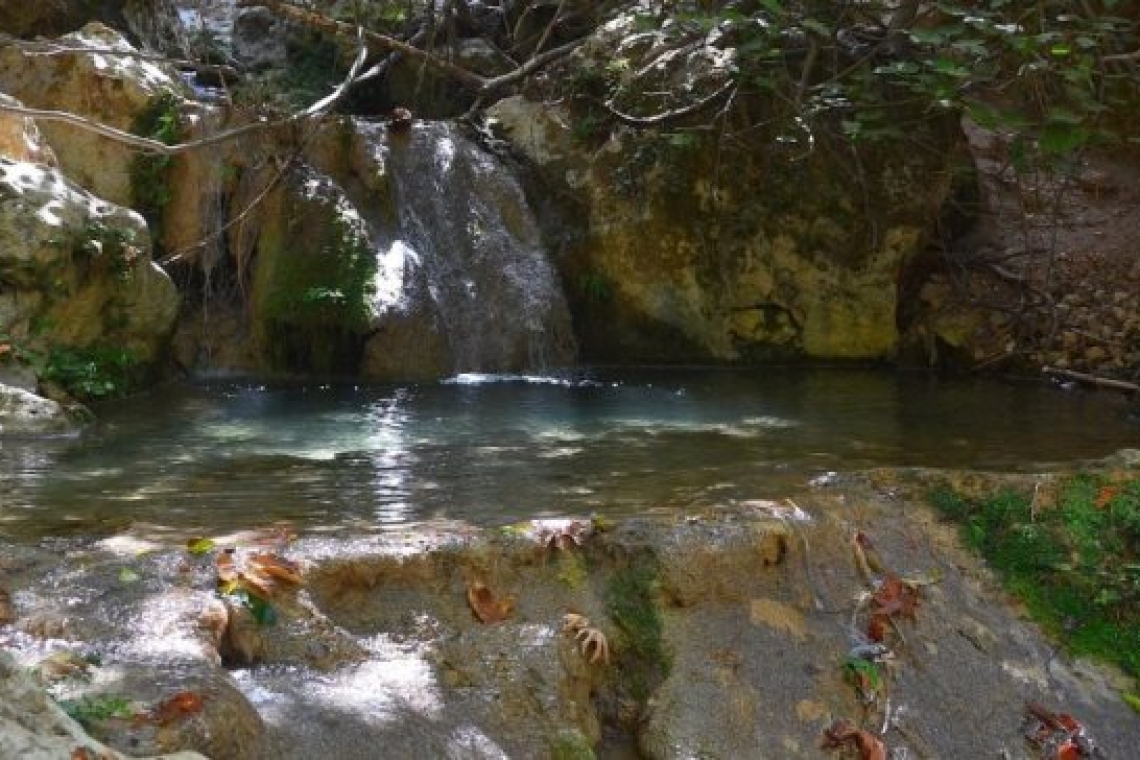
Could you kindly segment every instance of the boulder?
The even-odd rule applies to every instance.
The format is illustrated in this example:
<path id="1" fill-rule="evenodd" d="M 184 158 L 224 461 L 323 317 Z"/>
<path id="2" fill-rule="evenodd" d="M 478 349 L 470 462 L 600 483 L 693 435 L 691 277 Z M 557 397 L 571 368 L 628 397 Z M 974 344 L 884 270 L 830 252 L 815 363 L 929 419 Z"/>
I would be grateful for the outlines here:
<path id="1" fill-rule="evenodd" d="M 42 397 L 23 389 L 0 384 L 0 435 L 29 435 L 62 434 L 75 432 L 77 426 L 73 419 L 59 403 Z"/>
<path id="2" fill-rule="evenodd" d="M 953 118 L 928 120 L 918 127 L 932 150 L 918 153 L 902 143 L 845 144 L 838 125 L 821 135 L 771 133 L 764 124 L 723 140 L 707 128 L 728 96 L 690 118 L 665 119 L 640 128 L 591 105 L 591 88 L 615 86 L 618 93 L 636 93 L 618 104 L 628 114 L 652 118 L 727 89 L 735 57 L 730 41 L 711 35 L 708 43 L 680 49 L 664 35 L 636 34 L 632 20 L 624 17 L 605 26 L 574 53 L 562 74 L 588 93 L 581 98 L 558 97 L 536 82 L 527 93 L 506 98 L 488 109 L 501 135 L 539 171 L 529 195 L 544 209 L 545 238 L 559 244 L 559 262 L 586 360 L 754 363 L 775 360 L 874 360 L 892 356 L 899 344 L 897 317 L 900 275 L 932 236 L 938 209 L 957 189 L 959 175 L 949 170 L 965 157 L 965 143 Z M 742 104 L 739 108 L 764 113 L 765 102 Z M 661 92 L 682 94 L 673 99 L 658 98 Z"/>
<path id="3" fill-rule="evenodd" d="M 34 120 L 8 113 L 0 112 L 0 156 L 14 160 L 56 166 L 57 162 L 54 153 L 43 137 Z M 11 96 L 0 93 L 0 104 L 20 107 L 24 104 Z"/>
<path id="4" fill-rule="evenodd" d="M 56 42 L 75 51 L 47 57 L 11 44 L 0 50 L 0 91 L 12 95 L 30 107 L 65 111 L 128 132 L 134 131 L 137 120 L 147 112 L 158 94 L 184 92 L 184 86 L 177 72 L 172 67 L 132 56 L 138 51 L 120 33 L 100 23 L 91 23 L 80 30 L 60 37 Z M 41 122 L 40 127 L 57 158 L 60 167 L 68 177 L 96 195 L 123 206 L 136 207 L 149 199 L 140 197 L 132 181 L 132 167 L 138 154 L 137 150 L 73 125 L 57 122 Z M 155 188 L 140 188 L 141 192 L 152 193 Z M 101 52 L 83 52 L 85 48 Z"/>
<path id="5" fill-rule="evenodd" d="M 5 317 L 5 333 L 13 343 L 37 350 L 50 357 L 55 349 L 91 349 L 111 345 L 145 367 L 159 361 L 180 303 L 176 289 L 164 271 L 150 260 L 150 237 L 144 221 L 137 213 L 94 197 L 52 167 L 0 158 L 0 280 L 6 285 L 0 308 Z"/>
<path id="6" fill-rule="evenodd" d="M 257 71 L 282 67 L 286 64 L 287 57 L 286 40 L 286 23 L 267 8 L 259 6 L 239 10 L 233 22 L 232 43 L 234 59 L 248 70 Z"/>

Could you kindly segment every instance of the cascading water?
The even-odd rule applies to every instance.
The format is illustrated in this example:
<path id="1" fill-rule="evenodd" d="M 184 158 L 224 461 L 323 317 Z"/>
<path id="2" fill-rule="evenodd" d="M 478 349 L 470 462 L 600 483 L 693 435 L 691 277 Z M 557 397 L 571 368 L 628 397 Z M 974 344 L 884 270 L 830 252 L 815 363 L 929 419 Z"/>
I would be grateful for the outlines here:
<path id="1" fill-rule="evenodd" d="M 373 160 L 387 173 L 395 219 L 363 210 L 365 218 L 381 224 L 377 232 L 378 271 L 376 285 L 377 316 L 427 310 L 444 336 L 452 372 L 513 372 L 565 366 L 574 360 L 575 350 L 568 309 L 556 273 L 542 245 L 537 225 L 518 183 L 508 166 L 461 134 L 455 126 L 440 122 L 416 124 L 408 133 L 390 134 L 379 125 L 360 122 L 355 125 Z"/>

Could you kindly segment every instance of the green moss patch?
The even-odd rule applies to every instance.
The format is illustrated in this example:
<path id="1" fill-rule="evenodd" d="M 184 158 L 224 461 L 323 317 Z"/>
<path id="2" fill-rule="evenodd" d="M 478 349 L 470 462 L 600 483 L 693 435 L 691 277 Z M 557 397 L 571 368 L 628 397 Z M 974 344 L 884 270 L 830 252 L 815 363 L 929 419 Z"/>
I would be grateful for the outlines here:
<path id="1" fill-rule="evenodd" d="M 667 675 L 670 668 L 670 661 L 663 643 L 663 625 L 657 601 L 657 561 L 650 556 L 635 556 L 619 563 L 605 587 L 605 603 L 607 612 L 617 631 L 613 643 L 618 655 L 615 668 L 620 671 L 620 679 L 635 700 L 644 701 Z"/>
<path id="2" fill-rule="evenodd" d="M 937 509 L 958 521 L 965 541 L 994 567 L 1009 590 L 1023 601 L 1035 619 L 1075 655 L 1087 655 L 1119 665 L 1133 677 L 1140 676 L 1140 477 L 1117 482 L 1093 475 L 1078 475 L 1063 484 L 1055 505 L 1035 505 L 1033 495 L 1007 490 L 979 499 L 968 499 L 950 489 L 937 489 L 930 498 Z"/>

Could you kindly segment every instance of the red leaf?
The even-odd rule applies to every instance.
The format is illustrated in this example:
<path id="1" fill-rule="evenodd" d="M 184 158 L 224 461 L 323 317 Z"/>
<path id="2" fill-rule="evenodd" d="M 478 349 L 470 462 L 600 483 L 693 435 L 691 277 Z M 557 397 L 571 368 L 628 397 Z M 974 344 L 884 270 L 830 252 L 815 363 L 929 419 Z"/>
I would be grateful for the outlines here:
<path id="1" fill-rule="evenodd" d="M 874 614 L 890 617 L 903 617 L 914 619 L 919 600 L 917 590 L 906 584 L 897 576 L 892 574 L 885 577 L 872 597 L 875 607 Z"/>
<path id="2" fill-rule="evenodd" d="M 1108 485 L 1100 488 L 1095 499 L 1095 506 L 1102 509 L 1106 508 L 1111 502 L 1120 492 L 1120 486 Z"/>
<path id="3" fill-rule="evenodd" d="M 200 713 L 204 706 L 204 699 L 200 694 L 190 691 L 182 691 L 158 704 L 151 712 L 151 718 L 154 723 L 164 726 L 190 715 Z"/>
<path id="4" fill-rule="evenodd" d="M 269 553 L 255 554 L 247 560 L 247 564 L 260 573 L 295 585 L 303 584 L 298 565 L 276 554 Z"/>
<path id="5" fill-rule="evenodd" d="M 868 627 L 867 635 L 870 640 L 877 643 L 882 643 L 885 639 L 888 626 L 888 618 L 884 615 L 880 614 L 876 614 L 871 617 Z"/>
<path id="6" fill-rule="evenodd" d="M 854 745 L 860 753 L 860 760 L 887 760 L 885 745 L 879 739 L 869 732 L 859 728 L 849 721 L 844 719 L 837 719 L 824 733 L 824 738 L 821 746 L 825 749 L 832 749 L 841 747 L 845 745 Z"/>

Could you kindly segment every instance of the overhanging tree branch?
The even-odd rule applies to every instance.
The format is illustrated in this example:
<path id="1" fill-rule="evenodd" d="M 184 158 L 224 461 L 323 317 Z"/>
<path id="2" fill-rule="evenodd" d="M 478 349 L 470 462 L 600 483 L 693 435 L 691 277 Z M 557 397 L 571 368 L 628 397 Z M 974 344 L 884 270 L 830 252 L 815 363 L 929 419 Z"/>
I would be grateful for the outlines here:
<path id="1" fill-rule="evenodd" d="M 367 41 L 380 47 L 406 55 L 449 77 L 481 98 L 525 78 L 576 49 L 584 40 L 576 40 L 535 56 L 514 70 L 495 77 L 485 77 L 453 63 L 425 50 L 391 36 L 366 30 L 364 36 Z M 344 36 L 354 33 L 355 27 L 347 23 L 338 21 L 318 13 L 299 8 L 281 0 L 239 0 L 238 7 L 263 6 L 291 21 L 336 35 Z"/>
<path id="2" fill-rule="evenodd" d="M 7 113 L 43 121 L 55 121 L 69 124 L 147 153 L 172 156 L 226 142 L 254 132 L 283 126 L 325 113 L 343 97 L 356 79 L 368 53 L 367 47 L 361 44 L 359 53 L 345 78 L 332 93 L 303 110 L 282 119 L 272 121 L 264 119 L 188 142 L 173 144 L 166 144 L 153 139 L 136 135 L 71 112 L 31 108 L 0 101 L 0 113 Z M 361 39 L 364 35 L 362 29 L 358 29 L 357 36 Z"/>

